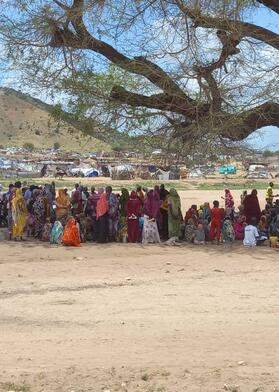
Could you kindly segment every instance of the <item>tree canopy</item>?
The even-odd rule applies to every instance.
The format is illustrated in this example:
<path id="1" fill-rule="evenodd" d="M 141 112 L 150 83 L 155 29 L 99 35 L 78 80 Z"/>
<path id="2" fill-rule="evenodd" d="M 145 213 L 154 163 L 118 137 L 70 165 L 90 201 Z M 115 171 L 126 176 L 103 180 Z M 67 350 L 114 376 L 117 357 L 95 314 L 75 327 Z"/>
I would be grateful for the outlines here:
<path id="1" fill-rule="evenodd" d="M 53 89 L 61 93 L 61 99 L 66 100 L 68 109 L 80 115 L 97 118 L 101 122 L 120 129 L 176 138 L 183 143 L 193 140 L 204 141 L 214 138 L 236 141 L 242 140 L 259 128 L 270 125 L 279 126 L 279 32 L 253 23 L 253 15 L 268 10 L 277 17 L 279 13 L 279 0 L 58 0 L 4 0 L 0 6 L 0 32 L 4 39 L 4 52 L 13 67 L 22 70 L 24 83 L 36 88 Z"/>

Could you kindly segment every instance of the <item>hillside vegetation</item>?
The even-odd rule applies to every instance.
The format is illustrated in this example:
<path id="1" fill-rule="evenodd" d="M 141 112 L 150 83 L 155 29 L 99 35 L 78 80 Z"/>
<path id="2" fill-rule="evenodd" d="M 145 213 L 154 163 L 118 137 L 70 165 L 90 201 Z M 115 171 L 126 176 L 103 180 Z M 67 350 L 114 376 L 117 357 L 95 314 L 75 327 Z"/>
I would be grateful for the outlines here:
<path id="1" fill-rule="evenodd" d="M 0 88 L 0 144 L 5 147 L 14 146 L 22 147 L 26 143 L 31 143 L 37 148 L 51 148 L 58 142 L 62 149 L 68 151 L 84 152 L 95 151 L 107 151 L 111 149 L 109 144 L 95 138 L 84 133 L 71 124 L 64 121 L 57 121 L 51 115 L 51 110 L 52 106 L 44 103 L 38 100 L 11 89 Z"/>

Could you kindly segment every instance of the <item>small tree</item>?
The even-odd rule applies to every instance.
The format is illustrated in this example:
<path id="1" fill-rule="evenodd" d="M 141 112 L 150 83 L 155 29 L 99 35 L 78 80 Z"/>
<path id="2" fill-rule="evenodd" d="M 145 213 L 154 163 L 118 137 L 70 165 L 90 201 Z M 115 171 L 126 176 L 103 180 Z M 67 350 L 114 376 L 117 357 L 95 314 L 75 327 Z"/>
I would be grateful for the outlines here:
<path id="1" fill-rule="evenodd" d="M 267 158 L 272 156 L 275 154 L 273 152 L 269 150 L 265 150 L 263 153 L 263 157 Z"/>
<path id="2" fill-rule="evenodd" d="M 59 142 L 55 142 L 53 146 L 54 150 L 59 150 L 60 148 L 60 143 Z"/>
<path id="3" fill-rule="evenodd" d="M 34 150 L 34 144 L 30 142 L 26 142 L 25 144 L 24 142 L 23 148 L 31 152 L 32 151 Z"/>

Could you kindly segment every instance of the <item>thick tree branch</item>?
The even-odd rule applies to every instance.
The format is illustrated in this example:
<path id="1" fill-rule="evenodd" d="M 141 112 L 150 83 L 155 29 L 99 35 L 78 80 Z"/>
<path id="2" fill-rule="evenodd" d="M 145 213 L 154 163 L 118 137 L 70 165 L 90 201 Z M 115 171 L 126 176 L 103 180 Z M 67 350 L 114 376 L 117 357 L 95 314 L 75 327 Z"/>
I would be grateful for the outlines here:
<path id="1" fill-rule="evenodd" d="M 75 0 L 72 8 L 67 12 L 67 16 L 71 21 L 76 32 L 76 34 L 62 28 L 54 20 L 51 21 L 52 27 L 52 37 L 50 45 L 54 47 L 70 46 L 71 47 L 81 49 L 89 49 L 104 56 L 110 61 L 123 69 L 138 75 L 143 76 L 166 93 L 167 94 L 182 97 L 190 104 L 195 105 L 195 102 L 189 98 L 162 68 L 141 56 L 132 59 L 119 52 L 113 47 L 103 41 L 97 39 L 90 34 L 83 23 L 83 14 L 84 0 Z M 53 30 L 53 25 L 56 23 L 56 31 Z"/>
<path id="2" fill-rule="evenodd" d="M 213 71 L 224 66 L 225 67 L 226 60 L 231 56 L 238 54 L 241 51 L 237 48 L 239 41 L 233 34 L 229 34 L 225 31 L 221 30 L 217 30 L 217 35 L 220 40 L 222 44 L 222 50 L 218 60 L 213 62 L 206 66 L 198 66 L 194 67 L 195 72 L 197 73 L 198 79 L 204 78 L 206 81 L 211 95 L 212 103 L 212 111 L 220 111 L 222 102 L 221 94 L 215 79 L 213 75 Z M 203 86 L 200 82 L 201 88 Z"/>
<path id="3" fill-rule="evenodd" d="M 259 106 L 243 112 L 235 114 L 226 113 L 222 112 L 216 113 L 212 116 L 206 117 L 197 125 L 196 123 L 189 124 L 181 122 L 177 122 L 174 126 L 175 131 L 173 136 L 176 138 L 181 138 L 185 140 L 189 138 L 195 138 L 198 132 L 215 134 L 233 141 L 240 141 L 246 138 L 256 130 L 266 126 L 279 126 L 279 104 L 277 103 L 267 102 Z"/>
<path id="4" fill-rule="evenodd" d="M 275 126 L 279 127 L 279 103 L 267 102 L 259 106 L 235 115 L 226 115 L 223 117 L 217 118 L 217 125 L 221 135 L 228 138 L 232 140 L 243 140 L 256 130 L 266 126 Z"/>
<path id="5" fill-rule="evenodd" d="M 265 43 L 279 50 L 279 35 L 269 30 L 253 24 L 245 22 L 227 19 L 217 18 L 202 14 L 199 9 L 193 9 L 185 5 L 184 1 L 180 0 L 174 0 L 174 1 L 182 12 L 187 16 L 193 20 L 195 27 L 214 28 L 221 30 L 230 31 L 236 35 L 236 39 L 240 39 L 246 37 L 250 37 Z"/>
<path id="6" fill-rule="evenodd" d="M 181 114 L 190 119 L 196 120 L 199 117 L 204 117 L 206 113 L 208 113 L 210 107 L 208 104 L 204 104 L 198 105 L 194 107 L 188 107 L 187 102 L 179 97 L 172 97 L 163 93 L 161 94 L 156 94 L 149 96 L 133 93 L 126 90 L 120 86 L 114 86 L 111 93 L 111 99 L 115 100 L 121 103 L 136 107 L 144 107 L 152 109 L 157 109 L 166 111 L 170 111 L 174 113 Z"/>
<path id="7" fill-rule="evenodd" d="M 279 4 L 278 0 L 257 0 L 258 2 L 262 4 L 279 14 Z"/>

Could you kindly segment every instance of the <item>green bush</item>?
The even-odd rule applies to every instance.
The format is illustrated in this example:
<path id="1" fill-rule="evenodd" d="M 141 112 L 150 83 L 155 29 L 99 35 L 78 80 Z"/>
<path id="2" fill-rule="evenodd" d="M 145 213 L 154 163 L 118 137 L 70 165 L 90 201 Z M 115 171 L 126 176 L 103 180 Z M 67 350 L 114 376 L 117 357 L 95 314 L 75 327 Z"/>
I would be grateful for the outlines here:
<path id="1" fill-rule="evenodd" d="M 24 142 L 23 148 L 29 151 L 33 151 L 35 147 L 34 148 L 34 144 L 30 142 L 26 142 L 25 144 Z"/>
<path id="2" fill-rule="evenodd" d="M 59 147 L 61 147 L 59 142 L 55 142 L 53 146 L 54 150 L 57 150 L 61 148 Z"/>

